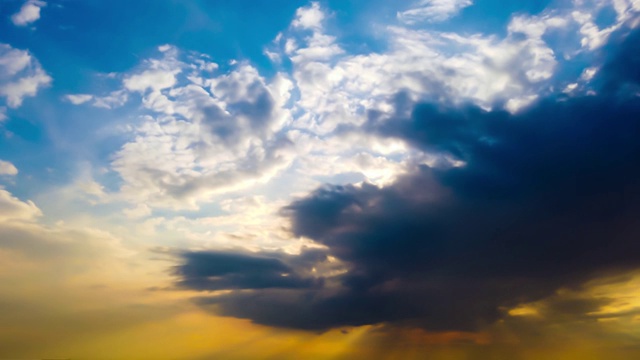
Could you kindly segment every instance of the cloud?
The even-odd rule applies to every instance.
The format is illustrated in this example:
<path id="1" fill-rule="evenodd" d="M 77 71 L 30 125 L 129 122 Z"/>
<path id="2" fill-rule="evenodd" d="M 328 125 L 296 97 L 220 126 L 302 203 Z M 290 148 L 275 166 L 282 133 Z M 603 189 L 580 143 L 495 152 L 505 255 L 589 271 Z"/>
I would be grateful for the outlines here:
<path id="1" fill-rule="evenodd" d="M 224 72 L 205 55 L 181 51 L 170 44 L 158 47 L 158 55 L 144 60 L 133 70 L 115 77 L 122 79 L 121 88 L 86 101 L 96 107 L 113 108 L 139 100 L 139 117 L 136 126 L 129 127 L 130 138 L 112 157 L 111 168 L 123 180 L 116 196 L 133 204 L 145 203 L 151 208 L 184 209 L 195 210 L 215 197 L 267 183 L 276 176 L 294 172 L 301 175 L 291 180 L 294 191 L 308 191 L 315 181 L 343 181 L 355 178 L 380 185 L 388 183 L 417 163 L 430 163 L 434 158 L 420 150 L 408 149 L 404 139 L 383 137 L 376 133 L 359 131 L 373 113 L 392 117 L 399 91 L 411 103 L 422 101 L 449 103 L 452 107 L 471 102 L 486 110 L 503 108 L 515 113 L 554 91 L 556 73 L 561 69 L 555 50 L 545 41 L 552 32 L 578 30 L 566 12 L 546 11 L 538 15 L 519 15 L 510 20 L 504 35 L 461 34 L 397 26 L 382 27 L 383 51 L 351 55 L 326 23 L 331 20 L 330 12 L 316 2 L 298 10 L 290 26 L 277 37 L 267 50 L 279 63 L 291 61 L 291 74 L 279 73 L 267 78 L 248 62 L 235 62 Z M 588 90 L 588 79 L 579 83 L 571 92 L 572 96 Z"/>
<path id="2" fill-rule="evenodd" d="M 558 62 L 554 51 L 542 37 L 549 32 L 566 27 L 568 22 L 561 18 L 546 15 L 540 18 L 523 16 L 512 18 L 504 36 L 477 34 L 471 35 L 394 26 L 387 26 L 382 30 L 386 51 L 353 55 L 346 52 L 336 37 L 328 34 L 323 26 L 303 31 L 293 26 L 276 39 L 275 44 L 281 56 L 289 58 L 293 65 L 293 79 L 301 96 L 295 107 L 304 112 L 296 119 L 295 126 L 322 135 L 331 134 L 340 125 L 359 125 L 365 121 L 365 109 L 375 109 L 385 112 L 392 108 L 392 98 L 400 91 L 405 91 L 413 101 L 420 100 L 446 101 L 456 104 L 472 102 L 484 108 L 502 107 L 514 112 L 523 108 L 548 90 Z"/>
<path id="3" fill-rule="evenodd" d="M 7 161 L 0 160 L 0 175 L 7 175 L 14 176 L 18 174 L 18 169 L 11 163 Z"/>
<path id="4" fill-rule="evenodd" d="M 29 52 L 13 48 L 7 44 L 0 44 L 0 97 L 4 97 L 9 108 L 16 108 L 20 106 L 25 97 L 35 96 L 40 89 L 47 86 L 51 83 L 52 79 L 43 69 L 39 63 Z"/>
<path id="5" fill-rule="evenodd" d="M 280 131 L 291 116 L 285 106 L 290 96 L 291 82 L 285 75 L 278 74 L 268 81 L 253 67 L 247 64 L 239 64 L 229 73 L 221 75 L 210 73 L 216 69 L 200 57 L 183 56 L 175 47 L 164 47 L 160 59 L 149 59 L 123 80 L 125 94 L 133 92 L 142 95 L 141 104 L 145 114 L 135 132 L 135 138 L 123 146 L 113 157 L 112 167 L 124 181 L 121 192 L 126 199 L 135 203 L 143 202 L 152 207 L 197 209 L 199 202 L 206 202 L 215 194 L 240 189 L 257 182 L 266 181 L 291 163 L 293 155 L 291 141 Z"/>
<path id="6" fill-rule="evenodd" d="M 171 87 L 175 84 L 176 80 L 175 75 L 173 71 L 168 71 L 165 69 L 152 69 L 143 72 L 143 73 L 134 75 L 124 80 L 124 85 L 126 89 L 133 91 L 145 92 L 148 89 L 157 91 Z"/>
<path id="7" fill-rule="evenodd" d="M 447 101 L 456 104 L 471 102 L 486 109 L 504 108 L 511 112 L 519 111 L 540 97 L 550 94 L 556 86 L 554 75 L 563 75 L 562 59 L 569 62 L 580 53 L 589 54 L 606 44 L 611 33 L 636 28 L 640 19 L 637 4 L 624 0 L 619 2 L 599 1 L 595 4 L 581 1 L 562 8 L 548 8 L 536 15 L 520 14 L 513 16 L 507 24 L 504 35 L 447 31 L 390 25 L 378 28 L 378 36 L 383 42 L 383 51 L 354 54 L 345 52 L 339 37 L 328 34 L 324 25 L 302 30 L 294 26 L 277 37 L 274 45 L 280 49 L 267 49 L 276 60 L 288 57 L 293 63 L 293 77 L 300 92 L 300 100 L 297 105 L 306 112 L 297 123 L 315 132 L 325 134 L 332 132 L 338 124 L 357 124 L 363 120 L 363 109 L 377 108 L 381 111 L 391 108 L 390 98 L 403 89 L 416 101 Z M 592 20 L 605 9 L 615 10 L 616 16 L 605 37 L 601 36 L 597 46 L 588 46 L 588 35 L 580 33 L 584 23 L 576 14 L 583 14 Z M 451 9 L 470 3 L 466 1 L 422 2 L 426 9 Z M 299 10 L 324 12 L 324 8 L 315 6 Z"/>
<path id="8" fill-rule="evenodd" d="M 292 26 L 301 28 L 306 29 L 318 29 L 322 27 L 322 23 L 325 18 L 325 14 L 320 8 L 319 2 L 312 2 L 310 6 L 304 7 L 299 8 L 296 12 L 296 18 L 292 21 Z"/>
<path id="9" fill-rule="evenodd" d="M 584 0 L 574 2 L 575 7 L 571 13 L 571 18 L 579 24 L 579 32 L 582 36 L 581 40 L 581 44 L 585 49 L 593 50 L 601 47 L 606 44 L 610 36 L 617 31 L 626 27 L 635 28 L 640 24 L 640 3 L 634 0 L 619 0 L 615 1 L 599 0 Z M 613 23 L 602 28 L 596 23 L 596 18 L 599 12 L 608 7 L 612 7 L 616 14 L 616 17 Z"/>
<path id="10" fill-rule="evenodd" d="M 281 259 L 260 255 L 226 252 L 188 252 L 181 254 L 185 263 L 175 268 L 175 273 L 180 279 L 177 286 L 191 289 L 204 290 L 251 289 L 265 289 L 272 288 L 295 289 L 316 287 L 322 283 L 321 279 L 316 279 L 300 275 L 290 266 Z M 315 263 L 323 253 L 311 252 Z M 295 257 L 300 271 L 300 260 L 303 256 Z M 285 260 L 286 256 L 281 255 Z"/>
<path id="11" fill-rule="evenodd" d="M 410 25 L 424 21 L 429 22 L 441 22 L 449 19 L 465 8 L 473 4 L 472 0 L 421 0 L 410 9 L 398 13 L 397 18 L 402 22 Z"/>
<path id="12" fill-rule="evenodd" d="M 24 202 L 18 199 L 6 190 L 0 188 L 0 222 L 17 221 L 31 221 L 42 215 L 40 210 L 31 200 Z"/>
<path id="13" fill-rule="evenodd" d="M 93 95 L 87 94 L 69 94 L 64 97 L 65 99 L 75 105 L 79 105 L 87 102 L 93 99 Z"/>
<path id="14" fill-rule="evenodd" d="M 560 289 L 579 289 L 590 280 L 640 268 L 640 228 L 636 219 L 640 202 L 640 171 L 636 165 L 640 152 L 640 97 L 606 93 L 596 96 L 551 96 L 516 114 L 500 110 L 487 111 L 473 105 L 457 107 L 430 103 L 406 104 L 398 98 L 396 116 L 371 117 L 365 128 L 382 136 L 403 139 L 416 148 L 442 158 L 431 166 L 422 165 L 385 187 L 367 184 L 323 187 L 287 206 L 284 211 L 291 218 L 293 235 L 316 240 L 342 269 L 324 277 L 323 287 L 311 289 L 268 289 L 249 292 L 232 292 L 200 299 L 198 303 L 223 315 L 245 318 L 267 325 L 320 330 L 336 327 L 383 323 L 437 330 L 474 331 L 509 315 L 507 310 L 519 305 L 552 298 Z M 562 299 L 551 302 L 546 312 L 591 313 L 610 303 L 608 299 L 571 301 Z M 636 36 L 631 34 L 618 52 L 609 53 L 608 64 L 621 64 L 619 58 L 638 46 Z M 617 71 L 636 71 L 635 59 Z M 607 79 L 607 64 L 596 77 Z M 402 108 L 408 106 L 412 109 L 407 117 Z"/>
<path id="15" fill-rule="evenodd" d="M 129 93 L 123 89 L 111 91 L 108 95 L 100 96 L 89 94 L 73 94 L 65 95 L 64 99 L 75 105 L 81 105 L 86 103 L 90 103 L 93 106 L 98 108 L 111 109 L 123 106 L 129 99 Z"/>
<path id="16" fill-rule="evenodd" d="M 19 12 L 15 14 L 11 17 L 12 22 L 17 26 L 25 26 L 36 21 L 40 18 L 40 14 L 41 8 L 47 6 L 46 2 L 37 0 L 27 0 L 21 7 Z"/>

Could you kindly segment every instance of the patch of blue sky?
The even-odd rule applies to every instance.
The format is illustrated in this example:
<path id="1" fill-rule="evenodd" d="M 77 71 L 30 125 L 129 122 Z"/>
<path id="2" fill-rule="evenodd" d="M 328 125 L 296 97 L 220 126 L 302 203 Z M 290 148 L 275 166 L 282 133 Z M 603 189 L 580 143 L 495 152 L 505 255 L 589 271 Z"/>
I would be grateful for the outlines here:
<path id="1" fill-rule="evenodd" d="M 387 26 L 398 24 L 397 14 L 401 6 L 406 6 L 407 2 L 402 4 L 385 0 L 373 0 L 369 1 L 359 0 L 328 0 L 320 4 L 332 14 L 328 20 L 329 31 L 338 34 L 338 40 L 343 48 L 350 54 L 366 54 L 374 52 L 382 52 L 386 49 L 385 30 Z"/>
<path id="2" fill-rule="evenodd" d="M 30 175 L 30 179 L 25 179 L 16 184 L 16 194 L 33 195 L 48 186 L 60 186 L 73 180 L 78 174 L 77 163 L 90 163 L 97 169 L 108 167 L 113 153 L 122 146 L 131 135 L 127 133 L 117 131 L 119 125 L 129 124 L 133 127 L 136 122 L 135 105 L 131 104 L 115 109 L 104 109 L 86 106 L 76 106 L 63 101 L 59 93 L 45 89 L 35 98 L 27 98 L 20 108 L 10 110 L 6 121 L 1 124 L 4 138 L 0 143 L 0 158 L 12 162 L 20 171 Z M 116 179 L 105 178 L 103 185 L 114 190 L 119 187 Z"/>
<path id="3" fill-rule="evenodd" d="M 217 62 L 224 63 L 232 59 L 248 59 L 260 69 L 271 70 L 271 63 L 263 52 L 263 46 L 271 41 L 281 29 L 286 28 L 297 8 L 306 3 L 302 1 L 254 1 L 248 2 L 226 1 L 183 1 L 161 0 L 151 2 L 141 1 L 51 1 L 43 12 L 41 19 L 28 29 L 16 29 L 10 21 L 0 22 L 0 41 L 11 44 L 18 48 L 28 48 L 55 79 L 58 87 L 74 92 L 86 86 L 86 71 L 105 73 L 126 71 L 154 53 L 158 45 L 173 44 L 182 49 L 208 54 Z M 20 2 L 10 4 L 2 14 L 6 17 L 19 9 Z"/>
<path id="4" fill-rule="evenodd" d="M 615 10 L 612 6 L 606 6 L 601 8 L 595 16 L 593 20 L 595 25 L 597 25 L 599 29 L 607 28 L 616 24 L 617 14 Z"/>

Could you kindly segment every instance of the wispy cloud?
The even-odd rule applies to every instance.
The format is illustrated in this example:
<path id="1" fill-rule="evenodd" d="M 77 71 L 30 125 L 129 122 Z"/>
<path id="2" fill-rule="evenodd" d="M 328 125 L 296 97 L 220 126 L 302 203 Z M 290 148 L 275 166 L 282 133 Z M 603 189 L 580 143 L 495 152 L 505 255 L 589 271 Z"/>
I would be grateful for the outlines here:
<path id="1" fill-rule="evenodd" d="M 440 22 L 445 21 L 454 16 L 463 9 L 473 4 L 472 0 L 422 0 L 415 4 L 409 9 L 398 13 L 397 18 L 402 22 L 408 24 L 415 24 L 421 22 Z"/>

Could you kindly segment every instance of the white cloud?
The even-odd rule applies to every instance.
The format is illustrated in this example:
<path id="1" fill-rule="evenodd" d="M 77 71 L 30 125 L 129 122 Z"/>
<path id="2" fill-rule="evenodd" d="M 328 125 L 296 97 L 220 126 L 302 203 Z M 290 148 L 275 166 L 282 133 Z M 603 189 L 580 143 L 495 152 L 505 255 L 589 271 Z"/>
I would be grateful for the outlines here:
<path id="1" fill-rule="evenodd" d="M 9 175 L 13 176 L 18 174 L 18 170 L 11 162 L 0 160 L 0 175 Z"/>
<path id="2" fill-rule="evenodd" d="M 518 15 L 512 18 L 508 26 L 508 31 L 511 33 L 521 33 L 531 38 L 539 39 L 548 31 L 554 29 L 564 28 L 568 26 L 568 20 L 560 16 L 551 16 L 546 14 L 541 16 L 534 16 Z"/>
<path id="3" fill-rule="evenodd" d="M 6 96 L 8 106 L 14 108 L 19 107 L 25 97 L 31 97 L 35 95 L 41 87 L 48 85 L 51 81 L 51 78 L 41 69 L 37 69 L 33 75 L 20 78 L 13 82 L 3 84 L 0 88 L 0 96 Z"/>
<path id="4" fill-rule="evenodd" d="M 598 69 L 594 67 L 589 67 L 591 68 L 585 68 L 580 77 L 580 79 L 587 82 L 592 80 L 596 74 L 598 70 Z"/>
<path id="5" fill-rule="evenodd" d="M 457 104 L 470 101 L 484 108 L 491 108 L 501 103 L 510 111 L 516 111 L 535 100 L 537 94 L 545 88 L 545 82 L 551 79 L 557 63 L 554 52 L 541 37 L 548 31 L 566 26 L 565 19 L 548 16 L 538 18 L 521 16 L 513 19 L 505 37 L 477 34 L 465 36 L 454 33 L 429 31 L 402 27 L 386 27 L 387 48 L 384 52 L 354 55 L 346 54 L 335 38 L 324 33 L 322 28 L 315 28 L 310 36 L 299 32 L 295 26 L 275 41 L 281 48 L 282 56 L 289 56 L 293 64 L 293 78 L 301 96 L 295 105 L 302 113 L 292 125 L 323 135 L 331 134 L 339 125 L 349 124 L 357 126 L 365 122 L 368 110 L 387 112 L 394 110 L 393 98 L 400 92 L 405 92 L 413 102 L 427 98 Z"/>
<path id="6" fill-rule="evenodd" d="M 171 87 L 175 85 L 177 80 L 176 76 L 182 72 L 181 64 L 177 59 L 177 49 L 169 45 L 164 45 L 159 48 L 163 56 L 161 59 L 149 59 L 143 65 L 144 70 L 133 74 L 125 78 L 123 82 L 124 88 L 130 91 L 134 91 L 144 93 L 148 90 L 152 92 L 157 92 Z"/>
<path id="7" fill-rule="evenodd" d="M 571 83 L 567 85 L 563 91 L 565 93 L 569 94 L 576 90 L 578 88 L 579 84 L 577 83 Z"/>
<path id="8" fill-rule="evenodd" d="M 640 26 L 640 1 L 636 0 L 574 0 L 574 8 L 571 14 L 572 19 L 580 25 L 579 32 L 582 35 L 581 42 L 582 47 L 589 50 L 594 50 L 603 46 L 608 40 L 612 33 L 626 26 L 632 28 Z M 616 18 L 614 23 L 601 29 L 595 22 L 595 19 L 598 13 L 605 8 L 613 8 L 616 13 Z"/>
<path id="9" fill-rule="evenodd" d="M 172 49 L 172 46 L 169 44 L 166 44 L 159 46 L 158 49 L 160 52 L 166 52 Z"/>
<path id="10" fill-rule="evenodd" d="M 0 44 L 0 68 L 3 72 L 0 72 L 1 78 L 12 77 L 28 67 L 32 61 L 31 55 L 26 51 L 14 49 L 9 44 Z"/>
<path id="11" fill-rule="evenodd" d="M 18 13 L 12 15 L 11 19 L 13 23 L 17 26 L 25 26 L 38 20 L 40 17 L 41 8 L 46 6 L 46 2 L 37 0 L 27 0 L 22 6 Z"/>
<path id="12" fill-rule="evenodd" d="M 85 94 L 69 94 L 64 97 L 65 99 L 75 105 L 79 105 L 87 102 L 93 99 L 93 95 Z"/>
<path id="13" fill-rule="evenodd" d="M 415 24 L 423 21 L 430 22 L 441 22 L 447 20 L 457 14 L 461 10 L 473 4 L 472 0 L 422 0 L 415 4 L 411 9 L 400 12 L 397 14 L 397 18 L 402 22 L 408 24 Z"/>
<path id="14" fill-rule="evenodd" d="M 0 97 L 5 97 L 8 107 L 13 108 L 19 107 L 25 97 L 34 96 L 42 88 L 50 84 L 52 80 L 44 71 L 38 61 L 34 58 L 26 51 L 15 49 L 7 44 L 0 44 Z"/>
<path id="15" fill-rule="evenodd" d="M 291 143 L 279 132 L 291 116 L 284 106 L 289 98 L 292 85 L 286 76 L 278 75 L 268 82 L 249 64 L 240 64 L 226 75 L 210 76 L 214 66 L 203 64 L 192 57 L 183 56 L 173 47 L 164 51 L 161 58 L 148 60 L 132 75 L 125 77 L 124 86 L 129 91 L 142 92 L 142 107 L 148 112 L 142 119 L 141 125 L 135 129 L 136 138 L 125 144 L 114 156 L 112 167 L 124 181 L 120 194 L 127 200 L 136 203 L 144 203 L 151 207 L 196 209 L 199 203 L 208 201 L 213 195 L 243 188 L 257 182 L 265 181 L 289 165 L 293 156 Z M 138 212 L 132 210 L 130 216 Z M 189 75 L 184 69 L 190 69 Z"/>
<path id="16" fill-rule="evenodd" d="M 172 87 L 176 82 L 175 73 L 161 69 L 152 69 L 139 74 L 134 75 L 124 80 L 124 85 L 128 90 L 144 92 L 148 89 L 156 91 Z"/>
<path id="17" fill-rule="evenodd" d="M 299 8 L 296 12 L 296 18 L 292 21 L 292 26 L 307 29 L 318 29 L 322 27 L 322 22 L 325 18 L 325 14 L 320 8 L 319 2 L 312 2 L 310 6 L 304 7 Z"/>

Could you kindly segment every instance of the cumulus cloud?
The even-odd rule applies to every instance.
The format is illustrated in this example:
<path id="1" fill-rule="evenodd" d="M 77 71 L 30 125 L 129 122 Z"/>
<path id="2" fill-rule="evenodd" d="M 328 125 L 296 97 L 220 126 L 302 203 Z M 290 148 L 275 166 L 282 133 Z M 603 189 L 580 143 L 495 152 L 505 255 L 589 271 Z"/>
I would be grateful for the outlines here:
<path id="1" fill-rule="evenodd" d="M 162 58 L 145 61 L 139 70 L 126 77 L 123 82 L 124 90 L 142 95 L 142 106 L 146 113 L 136 131 L 135 139 L 125 144 L 115 156 L 112 165 L 124 181 L 121 191 L 127 199 L 157 207 L 196 209 L 198 202 L 207 201 L 213 194 L 242 188 L 252 183 L 268 179 L 290 164 L 293 154 L 290 140 L 280 131 L 290 117 L 285 105 L 290 95 L 291 83 L 285 75 L 278 74 L 269 81 L 260 75 L 255 68 L 247 64 L 239 64 L 231 72 L 221 75 L 211 75 L 216 66 L 204 65 L 202 59 L 181 58 L 179 51 L 173 47 L 163 47 Z"/>
<path id="2" fill-rule="evenodd" d="M 148 89 L 157 91 L 171 87 L 175 84 L 176 80 L 174 71 L 165 71 L 168 69 L 155 69 L 154 67 L 155 62 L 151 62 L 152 68 L 153 69 L 147 70 L 142 73 L 134 75 L 124 80 L 124 85 L 127 90 L 144 92 Z"/>
<path id="3" fill-rule="evenodd" d="M 312 239 L 326 248 L 327 257 L 316 260 L 318 267 L 333 257 L 341 270 L 328 275 L 316 274 L 324 286 L 311 289 L 279 289 L 274 287 L 250 292 L 233 292 L 198 299 L 198 303 L 223 315 L 246 318 L 262 324 L 307 329 L 325 329 L 342 326 L 382 323 L 422 327 L 429 330 L 474 330 L 510 315 L 507 310 L 524 304 L 551 298 L 561 289 L 577 289 L 590 280 L 640 268 L 640 228 L 636 220 L 640 202 L 640 173 L 636 165 L 640 150 L 637 138 L 640 134 L 640 98 L 623 96 L 618 92 L 606 92 L 600 95 L 572 97 L 550 96 L 516 115 L 502 110 L 484 110 L 474 105 L 457 107 L 434 103 L 403 103 L 399 97 L 395 108 L 411 107 L 411 112 L 399 111 L 393 116 L 371 117 L 365 129 L 387 137 L 403 139 L 416 148 L 442 157 L 431 166 L 422 165 L 387 186 L 363 185 L 325 186 L 290 204 L 283 211 L 291 219 L 293 235 Z M 637 46 L 637 35 L 627 36 L 594 80 L 610 87 L 609 64 L 618 64 L 617 71 L 632 74 L 638 69 L 637 58 L 619 60 Z M 574 311 L 585 316 L 599 311 L 609 300 L 574 302 Z M 562 311 L 562 300 L 552 300 L 553 311 Z M 188 278 L 178 272 L 178 284 Z M 278 259 L 271 254 L 257 254 L 272 259 Z M 631 76 L 624 81 L 639 83 Z"/>
<path id="4" fill-rule="evenodd" d="M 18 108 L 22 103 L 24 98 L 34 96 L 42 88 L 47 86 L 51 83 L 52 79 L 43 69 L 39 63 L 29 52 L 13 48 L 7 44 L 0 44 L 0 97 L 4 98 L 9 108 Z"/>
<path id="5" fill-rule="evenodd" d="M 325 17 L 324 12 L 320 8 L 319 2 L 312 2 L 310 6 L 306 7 L 299 8 L 296 12 L 296 17 L 292 23 L 293 27 L 298 27 L 306 29 L 317 29 L 322 27 L 322 23 Z"/>
<path id="6" fill-rule="evenodd" d="M 15 26 L 25 26 L 38 20 L 40 17 L 41 8 L 46 6 L 46 2 L 38 0 L 27 0 L 20 9 L 18 13 L 12 15 L 11 19 Z"/>
<path id="7" fill-rule="evenodd" d="M 405 91 L 413 100 L 426 99 L 456 103 L 472 102 L 484 108 L 503 107 L 514 113 L 529 104 L 547 89 L 557 66 L 556 54 L 542 38 L 549 31 L 566 26 L 567 22 L 562 18 L 547 16 L 540 18 L 521 16 L 511 20 L 505 37 L 479 34 L 467 35 L 394 26 L 387 27 L 384 31 L 387 46 L 385 52 L 354 55 L 346 53 L 336 37 L 328 34 L 322 25 L 302 32 L 295 25 L 276 39 L 276 46 L 280 47 L 283 56 L 287 56 L 293 64 L 293 79 L 301 97 L 295 105 L 304 112 L 293 125 L 324 135 L 334 132 L 339 125 L 360 125 L 366 120 L 365 108 L 386 112 L 393 107 L 392 98 L 400 91 Z M 323 11 L 315 5 L 305 11 Z"/>

